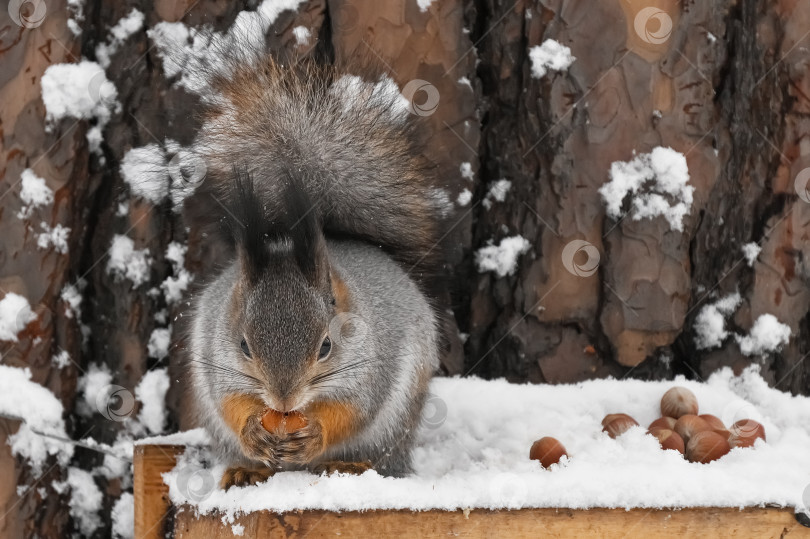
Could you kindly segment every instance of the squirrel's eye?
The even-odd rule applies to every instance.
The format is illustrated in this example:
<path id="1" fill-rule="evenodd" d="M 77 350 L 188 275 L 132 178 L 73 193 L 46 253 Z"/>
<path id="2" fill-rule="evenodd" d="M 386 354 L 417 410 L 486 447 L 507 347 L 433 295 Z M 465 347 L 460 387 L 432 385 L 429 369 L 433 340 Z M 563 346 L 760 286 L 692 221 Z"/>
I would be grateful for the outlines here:
<path id="1" fill-rule="evenodd" d="M 247 343 L 245 339 L 243 338 L 241 342 L 241 348 L 244 354 L 249 358 L 251 357 L 250 349 L 249 348 Z"/>
<path id="2" fill-rule="evenodd" d="M 319 353 L 319 359 L 324 359 L 330 353 L 332 344 L 330 338 L 327 336 L 321 345 Z"/>

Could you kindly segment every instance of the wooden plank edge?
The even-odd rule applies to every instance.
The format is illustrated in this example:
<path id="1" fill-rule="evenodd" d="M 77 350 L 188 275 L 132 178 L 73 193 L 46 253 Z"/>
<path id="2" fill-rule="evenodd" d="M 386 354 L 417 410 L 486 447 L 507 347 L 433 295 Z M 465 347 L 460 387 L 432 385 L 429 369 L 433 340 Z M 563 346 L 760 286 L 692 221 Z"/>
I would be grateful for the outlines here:
<path id="1" fill-rule="evenodd" d="M 236 517 L 232 523 L 223 524 L 223 514 L 196 515 L 193 508 L 185 506 L 178 509 L 174 524 L 175 538 L 231 538 L 235 535 L 232 525 L 242 526 L 245 537 L 289 538 L 294 537 L 374 536 L 463 537 L 583 537 L 609 539 L 685 538 L 726 537 L 759 539 L 770 538 L 810 538 L 810 528 L 803 527 L 796 519 L 792 508 L 744 508 L 635 509 L 631 510 L 598 508 L 583 510 L 546 508 L 513 510 L 427 511 L 378 511 L 356 512 L 303 511 L 286 513 L 256 512 Z"/>
<path id="2" fill-rule="evenodd" d="M 178 457 L 185 451 L 185 447 L 180 445 L 135 445 L 133 457 L 134 479 L 133 477 L 134 517 L 134 536 L 140 539 L 156 539 L 163 538 L 172 528 L 169 516 L 172 510 L 171 504 L 168 494 L 168 486 L 164 484 L 162 474 L 171 470 L 175 467 Z"/>

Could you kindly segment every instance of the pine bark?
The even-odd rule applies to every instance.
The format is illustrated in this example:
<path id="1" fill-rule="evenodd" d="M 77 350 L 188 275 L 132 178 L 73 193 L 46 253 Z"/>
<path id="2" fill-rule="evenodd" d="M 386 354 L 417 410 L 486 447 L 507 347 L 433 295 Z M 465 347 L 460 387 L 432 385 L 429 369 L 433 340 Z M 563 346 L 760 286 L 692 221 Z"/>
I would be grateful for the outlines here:
<path id="1" fill-rule="evenodd" d="M 271 50 L 290 55 L 323 54 L 337 60 L 352 55 L 374 55 L 387 64 L 400 87 L 418 79 L 438 89 L 439 106 L 426 118 L 430 157 L 437 163 L 446 191 L 458 209 L 452 232 L 443 240 L 452 287 L 438 300 L 451 306 L 455 320 L 446 322 L 449 348 L 443 360 L 444 372 L 535 382 L 563 383 L 607 376 L 667 379 L 679 374 L 702 380 L 721 367 L 743 368 L 756 363 L 769 383 L 788 392 L 810 394 L 808 351 L 810 288 L 807 179 L 810 169 L 810 0 L 678 2 L 672 0 L 562 1 L 436 0 L 423 12 L 414 0 L 367 1 L 311 0 L 279 16 L 266 37 Z M 69 32 L 65 0 L 49 0 L 42 25 L 25 29 L 0 12 L 0 297 L 11 291 L 27 297 L 38 317 L 14 343 L 1 342 L 2 364 L 31 368 L 33 380 L 50 388 L 65 404 L 71 434 L 112 442 L 122 425 L 99 416 L 84 420 L 75 415 L 77 378 L 93 363 L 108 366 L 118 384 L 132 391 L 149 368 L 169 367 L 171 429 L 190 427 L 181 365 L 182 337 L 176 334 L 170 359 L 150 359 L 146 347 L 153 330 L 181 318 L 186 304 L 170 309 L 161 295 L 149 292 L 173 272 L 164 252 L 172 240 L 189 244 L 186 266 L 201 284 L 226 252 L 167 204 L 155 206 L 130 195 L 118 169 L 128 149 L 171 139 L 189 145 L 197 127 L 197 99 L 168 81 L 146 29 L 163 20 L 227 30 L 241 10 L 255 8 L 256 2 L 168 1 L 87 2 L 80 37 Z M 95 58 L 95 46 L 134 6 L 146 14 L 146 28 L 125 41 L 107 70 L 123 108 L 104 129 L 103 159 L 89 153 L 85 137 L 89 122 L 65 120 L 47 128 L 39 81 L 48 65 Z M 662 220 L 610 219 L 599 192 L 614 161 L 624 161 L 663 145 L 685 154 L 695 194 L 681 233 Z M 14 485 L 32 485 L 30 471 L 9 453 L 5 440 L 18 424 L 0 419 L 0 536 L 62 537 L 72 528 L 65 499 L 49 486 L 64 473 L 54 466 L 35 487 L 18 493 Z M 790 343 L 779 352 L 748 358 L 733 338 L 711 351 L 696 349 L 694 323 L 704 305 L 736 291 L 743 299 L 728 328 L 745 335 L 760 315 L 770 313 L 792 329 Z M 110 245 L 115 234 L 128 235 L 154 259 L 148 283 L 138 288 L 106 271 Z M 476 250 L 517 234 L 530 242 L 511 276 L 477 271 Z M 33 220 L 20 220 L 20 173 L 30 167 L 57 193 L 51 210 Z M 529 51 L 548 38 L 569 47 L 576 59 L 570 68 L 534 79 Z M 562 251 L 574 240 L 585 240 L 599 250 L 598 270 L 589 277 L 567 270 Z M 70 227 L 68 254 L 36 247 L 39 221 Z M 61 290 L 86 279 L 81 320 L 66 317 Z M 648 7 L 655 7 L 673 22 L 666 39 L 651 38 L 660 28 L 635 25 Z M 503 202 L 486 199 L 492 183 L 504 178 L 512 185 Z M 742 246 L 753 241 L 763 248 L 752 266 L 743 257 Z M 310 29 L 311 44 L 299 45 L 291 30 L 300 25 Z M 85 468 L 98 463 L 98 456 L 79 450 L 75 463 Z M 65 349 L 74 362 L 62 370 L 50 358 Z M 104 485 L 110 503 L 123 486 L 113 481 Z M 472 181 L 461 174 L 461 163 L 471 163 Z M 90 329 L 83 349 L 80 323 Z M 474 194 L 469 204 L 461 204 L 466 189 Z M 168 309 L 166 323 L 155 315 Z"/>

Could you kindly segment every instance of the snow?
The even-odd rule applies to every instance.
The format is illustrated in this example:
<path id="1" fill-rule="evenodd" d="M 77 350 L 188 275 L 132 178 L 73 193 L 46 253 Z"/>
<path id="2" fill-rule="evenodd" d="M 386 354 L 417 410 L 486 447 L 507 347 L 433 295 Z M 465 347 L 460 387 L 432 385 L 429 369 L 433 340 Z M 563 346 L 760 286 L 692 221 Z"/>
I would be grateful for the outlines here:
<path id="1" fill-rule="evenodd" d="M 61 293 L 60 298 L 66 303 L 65 316 L 68 318 L 81 318 L 81 305 L 83 298 L 79 289 L 84 286 L 81 279 L 77 285 L 69 284 L 65 285 Z"/>
<path id="2" fill-rule="evenodd" d="M 171 328 L 156 328 L 151 332 L 147 347 L 149 357 L 160 359 L 169 356 L 169 347 L 171 339 Z"/>
<path id="3" fill-rule="evenodd" d="M 90 537 L 96 529 L 100 527 L 102 523 L 99 513 L 102 507 L 103 496 L 90 473 L 84 470 L 74 467 L 69 467 L 67 480 L 62 485 L 54 484 L 54 488 L 58 491 L 64 489 L 65 485 L 70 487 L 71 494 L 69 500 L 70 514 L 77 526 L 83 537 Z"/>
<path id="4" fill-rule="evenodd" d="M 52 357 L 51 361 L 56 367 L 61 369 L 69 366 L 71 361 L 68 351 L 62 350 L 56 354 Z"/>
<path id="5" fill-rule="evenodd" d="M 67 20 L 67 25 L 76 38 L 81 35 L 81 28 L 78 24 L 84 20 L 83 10 L 84 6 L 84 0 L 68 0 L 67 2 L 69 14 L 73 16 Z"/>
<path id="6" fill-rule="evenodd" d="M 547 39 L 539 46 L 535 46 L 530 49 L 529 54 L 532 66 L 532 77 L 539 79 L 545 76 L 549 70 L 561 71 L 566 70 L 576 59 L 572 54 L 569 48 L 552 39 Z"/>
<path id="7" fill-rule="evenodd" d="M 389 113 L 393 120 L 407 118 L 408 112 L 413 110 L 411 101 L 406 97 L 407 89 L 401 93 L 395 81 L 387 75 L 382 75 L 380 79 L 374 83 L 365 81 L 361 77 L 354 75 L 343 75 L 332 84 L 330 92 L 343 98 L 344 102 L 344 111 L 353 116 L 357 110 L 380 105 L 389 108 Z M 420 88 L 415 88 L 410 97 L 416 92 Z"/>
<path id="8" fill-rule="evenodd" d="M 165 445 L 205 446 L 211 443 L 210 437 L 204 428 L 197 428 L 186 431 L 179 432 L 171 434 L 155 436 L 138 439 L 134 445 L 144 445 L 148 444 Z"/>
<path id="9" fill-rule="evenodd" d="M 130 493 L 126 492 L 121 494 L 115 503 L 112 510 L 112 537 L 122 539 L 134 539 L 134 496 Z"/>
<path id="10" fill-rule="evenodd" d="M 32 214 L 34 209 L 52 204 L 54 200 L 54 193 L 47 185 L 45 180 L 34 173 L 32 169 L 28 168 L 21 173 L 21 189 L 20 198 L 24 205 L 16 217 L 23 219 L 29 218 Z"/>
<path id="11" fill-rule="evenodd" d="M 487 209 L 491 208 L 493 201 L 502 202 L 505 200 L 506 195 L 511 188 L 511 182 L 505 179 L 500 179 L 492 184 L 487 194 L 481 204 Z"/>
<path id="12" fill-rule="evenodd" d="M 160 22 L 147 31 L 147 35 L 153 40 L 163 61 L 164 74 L 168 79 L 180 75 L 177 84 L 192 92 L 203 95 L 208 87 L 207 73 L 227 74 L 228 66 L 222 59 L 221 50 L 234 54 L 244 54 L 247 61 L 252 51 L 263 50 L 265 34 L 279 15 L 286 10 L 297 10 L 303 0 L 263 0 L 254 11 L 245 10 L 238 13 L 234 22 L 227 32 L 200 31 L 190 28 L 179 22 Z"/>
<path id="13" fill-rule="evenodd" d="M 311 32 L 307 27 L 303 26 L 296 26 L 292 31 L 298 45 L 307 45 L 311 36 Z"/>
<path id="14" fill-rule="evenodd" d="M 134 248 L 134 241 L 127 236 L 119 235 L 115 235 L 110 250 L 110 259 L 106 270 L 119 278 L 125 278 L 131 281 L 134 288 L 148 281 L 150 272 L 151 259 L 147 248 L 138 250 Z"/>
<path id="15" fill-rule="evenodd" d="M 432 4 L 434 0 L 416 0 L 417 4 L 418 5 L 421 12 L 426 12 L 431 4 Z"/>
<path id="16" fill-rule="evenodd" d="M 751 242 L 743 245 L 742 250 L 748 266 L 753 267 L 754 264 L 762 248 L 755 242 Z"/>
<path id="17" fill-rule="evenodd" d="M 635 195 L 632 201 L 632 212 L 634 220 L 664 216 L 673 230 L 683 232 L 683 217 L 689 213 L 693 199 L 694 187 L 688 184 L 689 174 L 686 160 L 684 155 L 670 148 L 658 146 L 647 154 L 642 154 L 627 162 L 619 161 L 612 163 L 610 173 L 611 181 L 603 185 L 599 190 L 606 205 L 607 214 L 616 220 L 623 216 L 622 207 L 625 198 L 629 193 Z"/>
<path id="18" fill-rule="evenodd" d="M 476 265 L 480 273 L 491 271 L 495 272 L 499 277 L 503 277 L 507 275 L 513 275 L 516 269 L 519 256 L 527 252 L 530 247 L 529 241 L 519 235 L 502 239 L 499 245 L 488 245 L 479 249 L 475 254 Z"/>
<path id="19" fill-rule="evenodd" d="M 470 181 L 474 181 L 474 175 L 471 163 L 467 162 L 462 162 L 459 168 L 460 173 L 462 177 Z"/>
<path id="20" fill-rule="evenodd" d="M 6 341 L 17 342 L 19 333 L 24 330 L 29 323 L 37 319 L 37 315 L 32 310 L 27 298 L 12 292 L 8 292 L 0 301 L 0 341 Z"/>
<path id="21" fill-rule="evenodd" d="M 91 363 L 83 375 L 79 378 L 77 390 L 81 398 L 77 402 L 76 408 L 79 415 L 86 417 L 91 417 L 94 413 L 99 412 L 106 416 L 105 412 L 110 405 L 109 398 L 111 395 L 109 389 L 112 385 L 112 375 L 106 365 L 100 365 L 95 363 Z"/>
<path id="22" fill-rule="evenodd" d="M 725 322 L 726 318 L 734 313 L 742 300 L 739 293 L 734 293 L 712 304 L 704 306 L 696 317 L 694 325 L 695 335 L 695 344 L 698 349 L 706 349 L 719 347 L 729 334 L 725 327 Z"/>
<path id="23" fill-rule="evenodd" d="M 66 254 L 68 251 L 68 237 L 71 229 L 60 224 L 51 227 L 46 223 L 42 221 L 41 226 L 44 232 L 37 234 L 37 246 L 41 249 L 48 249 L 52 247 L 55 251 L 61 254 Z"/>
<path id="24" fill-rule="evenodd" d="M 7 438 L 12 454 L 26 458 L 35 476 L 40 475 L 48 455 L 57 455 L 58 461 L 65 466 L 72 456 L 73 450 L 72 446 L 64 444 L 52 439 L 35 434 L 33 430 L 61 437 L 67 437 L 63 418 L 63 406 L 50 390 L 32 381 L 30 370 L 0 365 L 0 411 L 3 415 L 23 419 L 17 432 Z"/>
<path id="25" fill-rule="evenodd" d="M 163 149 L 157 144 L 153 143 L 143 147 L 132 148 L 125 154 L 120 166 L 120 172 L 123 179 L 130 187 L 132 193 L 155 204 L 160 204 L 170 193 L 170 178 Z"/>
<path id="26" fill-rule="evenodd" d="M 161 288 L 168 304 L 171 305 L 181 300 L 185 291 L 188 287 L 192 278 L 191 274 L 186 270 L 184 266 L 187 247 L 179 242 L 171 242 L 167 247 L 165 257 L 171 263 L 174 275 L 167 277 L 161 285 Z"/>
<path id="27" fill-rule="evenodd" d="M 121 19 L 110 29 L 107 42 L 98 44 L 95 51 L 96 57 L 100 65 L 106 69 L 110 64 L 110 58 L 123 44 L 125 40 L 143 28 L 144 18 L 144 14 L 134 7 L 129 14 Z"/>
<path id="28" fill-rule="evenodd" d="M 457 199 L 457 203 L 461 206 L 467 206 L 470 202 L 472 198 L 472 192 L 466 187 L 459 195 Z"/>
<path id="29" fill-rule="evenodd" d="M 155 369 L 145 373 L 135 390 L 135 394 L 141 405 L 137 421 L 151 434 L 159 434 L 163 432 L 166 416 L 165 399 L 170 383 L 167 369 Z"/>
<path id="30" fill-rule="evenodd" d="M 245 528 L 243 525 L 239 524 L 233 524 L 231 527 L 232 532 L 234 536 L 243 536 L 244 534 Z"/>
<path id="31" fill-rule="evenodd" d="M 810 479 L 810 459 L 806 458 L 810 439 L 810 398 L 783 393 L 768 386 L 753 367 L 736 378 L 728 368 L 713 374 L 705 384 L 678 378 L 674 381 L 597 380 L 571 385 L 515 385 L 502 380 L 486 381 L 474 378 L 436 378 L 430 386 L 433 397 L 446 403 L 446 418 L 420 429 L 413 455 L 415 474 L 404 478 L 385 478 L 370 470 L 361 476 L 334 475 L 318 477 L 305 472 L 280 472 L 264 484 L 224 491 L 214 487 L 206 497 L 177 485 L 182 473 L 208 456 L 188 452 L 176 469 L 163 476 L 175 504 L 191 503 L 201 514 L 219 510 L 230 516 L 262 509 L 280 512 L 304 509 L 345 511 L 378 509 L 451 510 L 479 508 L 565 507 L 579 509 L 598 507 L 621 508 L 785 506 L 802 506 L 802 493 Z M 736 448 L 723 458 L 708 464 L 689 463 L 674 451 L 663 451 L 643 427 L 636 427 L 614 440 L 601 431 L 601 420 L 607 413 L 626 412 L 644 426 L 658 417 L 661 395 L 674 385 L 686 386 L 697 395 L 701 413 L 715 414 L 728 424 L 748 416 L 763 423 L 768 443 L 758 442 L 754 448 Z M 571 455 L 568 460 L 547 470 L 527 458 L 532 441 L 550 435 L 561 441 Z M 226 468 L 222 463 L 211 466 L 212 486 Z"/>
<path id="32" fill-rule="evenodd" d="M 88 130 L 88 141 L 92 152 L 99 151 L 100 131 L 109 121 L 113 112 L 120 110 L 120 105 L 117 101 L 117 89 L 107 78 L 104 69 L 96 62 L 83 60 L 77 64 L 55 64 L 48 67 L 41 79 L 42 100 L 46 108 L 46 120 L 50 124 L 64 118 L 69 118 L 89 120 L 96 119 L 98 131 L 92 135 Z"/>
<path id="33" fill-rule="evenodd" d="M 760 356 L 770 352 L 778 351 L 781 347 L 789 342 L 791 331 L 790 327 L 782 323 L 772 314 L 763 314 L 757 318 L 752 327 L 748 336 L 738 336 L 736 337 L 742 353 L 747 356 L 758 355 Z"/>

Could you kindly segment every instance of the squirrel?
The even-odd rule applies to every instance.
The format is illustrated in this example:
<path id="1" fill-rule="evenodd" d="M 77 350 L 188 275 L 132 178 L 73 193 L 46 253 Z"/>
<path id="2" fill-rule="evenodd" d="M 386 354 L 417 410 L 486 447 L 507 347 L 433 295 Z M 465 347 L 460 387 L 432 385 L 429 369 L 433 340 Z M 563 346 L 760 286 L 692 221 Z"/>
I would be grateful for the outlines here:
<path id="1" fill-rule="evenodd" d="M 197 293 L 192 310 L 189 344 L 190 389 L 197 414 L 228 466 L 220 483 L 224 488 L 261 482 L 279 470 L 361 473 L 369 468 L 387 476 L 402 476 L 412 472 L 411 451 L 432 376 L 439 368 L 441 314 L 432 301 L 427 282 L 441 260 L 439 241 L 450 231 L 446 220 L 453 206 L 437 182 L 435 167 L 425 156 L 419 116 L 410 114 L 395 82 L 382 72 L 361 78 L 348 68 L 306 60 L 283 63 L 268 54 L 235 63 L 227 74 L 213 77 L 214 99 L 210 99 L 194 147 L 206 160 L 207 174 L 202 186 L 218 201 L 233 247 L 233 258 Z M 307 425 L 293 432 L 267 431 L 261 423 L 266 411 L 303 415 Z"/>

